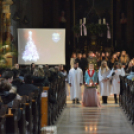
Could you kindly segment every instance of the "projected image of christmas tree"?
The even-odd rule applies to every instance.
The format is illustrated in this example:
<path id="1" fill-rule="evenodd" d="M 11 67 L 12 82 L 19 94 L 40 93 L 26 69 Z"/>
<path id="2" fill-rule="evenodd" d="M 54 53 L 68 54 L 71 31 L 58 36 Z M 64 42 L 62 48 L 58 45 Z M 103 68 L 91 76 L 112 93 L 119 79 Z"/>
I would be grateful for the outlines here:
<path id="1" fill-rule="evenodd" d="M 37 51 L 36 46 L 33 41 L 32 38 L 32 33 L 30 30 L 27 44 L 25 47 L 25 51 L 23 52 L 22 59 L 26 62 L 27 61 L 31 61 L 36 62 L 39 58 L 38 52 Z"/>

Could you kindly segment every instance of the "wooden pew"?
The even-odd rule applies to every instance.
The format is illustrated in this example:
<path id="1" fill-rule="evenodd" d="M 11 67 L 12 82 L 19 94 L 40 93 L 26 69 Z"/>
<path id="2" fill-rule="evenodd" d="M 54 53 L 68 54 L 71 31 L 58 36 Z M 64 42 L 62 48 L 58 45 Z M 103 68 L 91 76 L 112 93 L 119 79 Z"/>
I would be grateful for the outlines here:
<path id="1" fill-rule="evenodd" d="M 25 104 L 26 108 L 26 113 L 25 111 L 26 115 L 26 120 L 29 124 L 28 123 L 27 129 L 28 133 L 31 134 L 33 133 L 33 122 L 32 109 L 32 98 L 33 94 L 30 94 L 30 96 L 27 96 L 27 99 Z"/>
<path id="2" fill-rule="evenodd" d="M 18 112 L 19 108 L 18 110 L 19 106 L 19 102 L 16 100 L 14 100 L 13 104 L 13 108 L 8 108 L 6 116 L 6 133 L 9 134 L 7 133 L 19 134 L 18 124 L 18 120 L 19 110 Z M 14 108 L 15 106 L 15 110 Z"/>
<path id="3" fill-rule="evenodd" d="M 33 121 L 33 134 L 37 134 L 38 132 L 38 123 L 39 119 L 38 106 L 37 102 L 39 93 L 38 91 L 37 91 L 33 93 L 32 105 L 32 109 Z"/>
<path id="4" fill-rule="evenodd" d="M 48 125 L 48 93 L 49 87 L 43 87 L 42 97 L 41 95 L 42 98 L 41 99 L 41 127 L 44 127 Z"/>
<path id="5" fill-rule="evenodd" d="M 0 104 L 0 134 L 6 134 L 6 116 L 7 106 L 1 103 Z"/>
<path id="6" fill-rule="evenodd" d="M 20 134 L 26 134 L 26 107 L 25 102 L 26 104 L 26 98 L 27 100 L 26 96 L 22 96 L 22 101 L 21 99 L 20 103 L 21 117 L 19 121 L 18 120 L 18 125 Z"/>

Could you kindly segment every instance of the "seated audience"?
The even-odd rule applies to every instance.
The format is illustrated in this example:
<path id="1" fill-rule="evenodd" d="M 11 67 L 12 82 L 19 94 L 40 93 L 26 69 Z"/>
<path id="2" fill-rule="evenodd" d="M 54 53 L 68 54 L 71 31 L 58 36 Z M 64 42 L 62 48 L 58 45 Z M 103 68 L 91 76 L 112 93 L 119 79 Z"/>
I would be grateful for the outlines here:
<path id="1" fill-rule="evenodd" d="M 8 83 L 12 84 L 13 80 L 13 75 L 14 75 L 12 71 L 10 70 L 11 71 L 7 71 L 3 72 L 2 77 L 3 78 L 5 78 L 6 79 Z M 17 94 L 16 96 L 17 101 L 18 100 L 21 100 L 21 98 L 17 93 L 18 93 L 18 90 L 14 87 L 12 85 L 12 90 L 11 88 L 10 92 L 15 93 Z M 7 106 L 12 107 L 12 103 L 11 103 Z"/>
<path id="2" fill-rule="evenodd" d="M 130 73 L 127 77 L 127 79 L 132 80 L 134 79 L 134 67 L 133 65 Z"/>
<path id="3" fill-rule="evenodd" d="M 47 78 L 51 76 L 50 75 L 49 65 L 45 65 L 44 68 L 45 77 Z"/>
<path id="4" fill-rule="evenodd" d="M 9 84 L 5 78 L 0 78 L 0 99 L 4 104 L 8 104 L 14 100 L 16 96 L 16 94 L 15 90 L 10 83 Z"/>
<path id="5" fill-rule="evenodd" d="M 15 69 L 19 70 L 19 64 L 15 64 L 13 67 L 13 69 Z"/>
<path id="6" fill-rule="evenodd" d="M 59 65 L 58 68 L 58 76 L 60 77 L 64 77 L 63 72 L 63 65 Z"/>
<path id="7" fill-rule="evenodd" d="M 13 75 L 14 75 L 12 71 L 10 70 L 8 71 L 4 71 L 2 74 L 2 78 L 4 78 L 9 82 L 7 83 L 12 83 L 13 79 Z"/>
<path id="8" fill-rule="evenodd" d="M 27 95 L 27 97 L 30 93 L 38 90 L 38 88 L 32 84 L 32 75 L 30 74 L 26 74 L 24 77 L 24 81 L 25 83 L 20 86 L 18 90 L 18 94 L 22 96 L 25 95 Z"/>
<path id="9" fill-rule="evenodd" d="M 24 82 L 20 79 L 19 74 L 20 76 L 20 71 L 16 69 L 14 69 L 12 70 L 14 74 L 12 83 L 13 87 L 14 85 L 18 90 L 19 86 Z"/>
<path id="10" fill-rule="evenodd" d="M 37 68 L 34 69 L 33 75 L 32 79 L 33 77 L 33 83 L 35 84 L 39 84 L 45 86 L 45 80 L 43 66 L 41 65 L 39 65 L 37 70 Z"/>

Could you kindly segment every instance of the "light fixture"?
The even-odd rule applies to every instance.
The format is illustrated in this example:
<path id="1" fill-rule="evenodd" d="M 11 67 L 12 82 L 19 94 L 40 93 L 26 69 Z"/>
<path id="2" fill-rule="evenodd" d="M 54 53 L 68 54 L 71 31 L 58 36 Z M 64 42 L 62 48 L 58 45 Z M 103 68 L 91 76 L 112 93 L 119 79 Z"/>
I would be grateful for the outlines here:
<path id="1" fill-rule="evenodd" d="M 15 21 L 19 21 L 20 20 L 20 16 L 19 12 L 15 12 L 15 14 L 14 14 L 12 19 Z"/>
<path id="2" fill-rule="evenodd" d="M 27 25 L 28 24 L 28 20 L 26 16 L 24 16 L 23 23 L 23 24 Z"/>

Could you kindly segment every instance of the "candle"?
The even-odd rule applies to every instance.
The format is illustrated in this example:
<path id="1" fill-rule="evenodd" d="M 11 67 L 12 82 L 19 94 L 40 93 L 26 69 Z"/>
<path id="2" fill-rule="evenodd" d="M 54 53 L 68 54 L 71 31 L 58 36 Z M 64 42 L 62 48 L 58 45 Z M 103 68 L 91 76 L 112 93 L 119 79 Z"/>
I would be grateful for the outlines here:
<path id="1" fill-rule="evenodd" d="M 101 24 L 101 19 L 99 19 L 98 22 L 98 24 Z"/>
<path id="2" fill-rule="evenodd" d="M 83 18 L 83 23 L 86 24 L 86 18 Z"/>
<path id="3" fill-rule="evenodd" d="M 80 21 L 80 25 L 82 25 L 82 19 L 80 19 L 79 23 Z"/>
<path id="4" fill-rule="evenodd" d="M 104 17 L 103 19 L 103 23 L 105 26 L 106 22 L 106 19 Z"/>
<path id="5" fill-rule="evenodd" d="M 92 86 L 92 83 L 91 83 L 88 85 Z"/>

